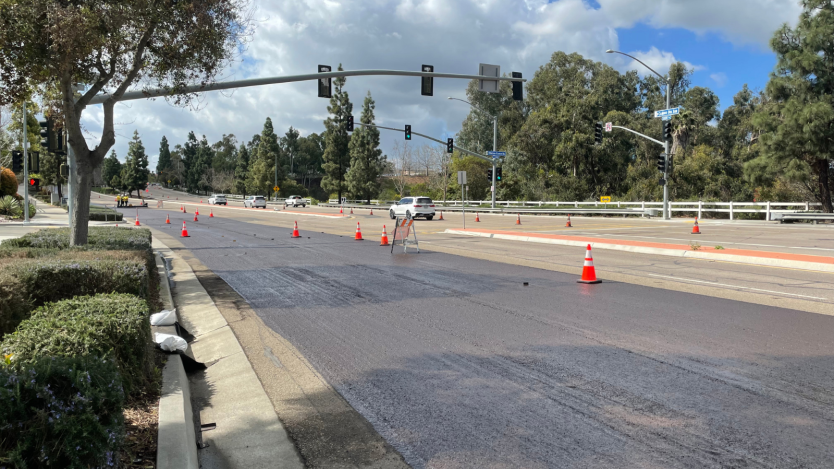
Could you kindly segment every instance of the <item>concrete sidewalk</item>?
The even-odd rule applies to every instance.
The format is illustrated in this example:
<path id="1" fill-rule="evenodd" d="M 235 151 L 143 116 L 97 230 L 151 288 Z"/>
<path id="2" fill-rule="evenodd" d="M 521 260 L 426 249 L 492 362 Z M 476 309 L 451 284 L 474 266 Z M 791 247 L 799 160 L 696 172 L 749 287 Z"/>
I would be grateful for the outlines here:
<path id="1" fill-rule="evenodd" d="M 542 233 L 476 229 L 447 229 L 443 232 L 450 234 L 473 236 L 508 240 L 582 247 L 590 244 L 593 248 L 623 251 L 639 253 L 735 262 L 749 264 L 793 268 L 825 272 L 834 272 L 834 257 L 743 249 L 717 249 L 711 246 L 699 246 L 694 250 L 692 245 L 662 243 L 583 236 L 570 236 Z"/>
<path id="2" fill-rule="evenodd" d="M 232 330 L 187 263 L 155 237 L 152 246 L 164 258 L 170 262 L 173 298 L 181 324 L 196 338 L 190 345 L 194 358 L 208 366 L 207 370 L 191 374 L 189 381 L 194 412 L 199 412 L 201 424 L 215 423 L 217 428 L 203 434 L 203 442 L 209 445 L 199 452 L 201 467 L 208 469 L 221 468 L 303 468 L 304 464 L 278 417 L 269 399 Z"/>

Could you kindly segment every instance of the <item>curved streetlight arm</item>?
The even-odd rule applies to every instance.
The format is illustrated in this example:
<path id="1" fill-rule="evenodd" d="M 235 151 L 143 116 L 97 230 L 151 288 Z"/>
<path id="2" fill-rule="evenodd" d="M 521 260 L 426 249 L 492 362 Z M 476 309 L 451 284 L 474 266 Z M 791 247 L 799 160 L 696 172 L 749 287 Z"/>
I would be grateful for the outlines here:
<path id="1" fill-rule="evenodd" d="M 615 53 L 623 55 L 633 59 L 651 71 L 659 77 L 660 77 L 664 84 L 668 85 L 668 81 L 667 78 L 656 71 L 640 60 L 633 56 L 620 51 L 616 51 L 610 49 L 605 52 L 608 53 Z"/>
<path id="2" fill-rule="evenodd" d="M 464 149 L 454 145 L 454 148 L 464 153 L 477 157 L 490 162 L 493 162 L 493 159 L 483 155 L 473 152 Z M 395 131 L 400 132 L 404 132 L 403 129 L 392 128 L 370 124 L 355 123 L 355 125 Z M 445 144 L 447 143 L 429 136 L 412 131 L 412 134 L 428 139 L 441 144 Z"/>
<path id="3" fill-rule="evenodd" d="M 469 105 L 473 108 L 489 116 L 494 120 L 495 120 L 499 117 L 498 116 L 494 116 L 491 114 L 485 111 L 473 104 L 465 100 L 458 98 L 450 97 L 446 98 L 450 100 L 455 100 L 463 102 Z"/>

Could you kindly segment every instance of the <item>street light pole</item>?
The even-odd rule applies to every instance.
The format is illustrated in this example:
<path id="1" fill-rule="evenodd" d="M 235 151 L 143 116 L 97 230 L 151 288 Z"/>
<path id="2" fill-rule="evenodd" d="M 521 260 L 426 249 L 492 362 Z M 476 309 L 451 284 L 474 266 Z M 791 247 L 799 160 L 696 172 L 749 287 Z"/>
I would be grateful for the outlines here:
<path id="1" fill-rule="evenodd" d="M 23 177 L 24 187 L 24 224 L 29 224 L 29 188 L 28 159 L 29 161 L 28 152 L 27 117 L 27 110 L 26 103 L 24 100 L 23 105 L 23 151 L 23 163 L 24 173 Z"/>
<path id="2" fill-rule="evenodd" d="M 669 160 L 670 153 L 669 142 L 664 139 L 665 160 L 663 176 L 663 216 L 664 220 L 669 220 L 671 216 L 671 213 L 669 201 L 668 180 Z M 669 77 L 665 77 L 635 57 L 632 56 L 623 52 L 609 49 L 605 53 L 617 53 L 628 57 L 643 65 L 645 67 L 659 77 L 666 86 L 666 107 L 668 110 L 671 106 L 670 99 L 671 85 Z"/>
<path id="3" fill-rule="evenodd" d="M 493 125 L 494 129 L 493 136 L 493 151 L 497 151 L 497 124 L 498 116 L 493 116 L 467 101 L 459 98 L 448 97 L 449 100 L 457 100 L 468 104 L 475 109 L 489 116 L 493 119 Z M 496 183 L 496 158 L 492 155 L 492 188 L 491 207 L 495 209 L 496 203 L 496 194 L 497 190 Z"/>

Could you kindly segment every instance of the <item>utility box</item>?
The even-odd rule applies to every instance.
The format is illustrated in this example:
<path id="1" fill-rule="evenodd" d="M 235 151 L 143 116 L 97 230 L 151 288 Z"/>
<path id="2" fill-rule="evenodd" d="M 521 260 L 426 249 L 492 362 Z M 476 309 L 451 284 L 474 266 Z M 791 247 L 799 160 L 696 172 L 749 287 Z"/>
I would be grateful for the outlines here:
<path id="1" fill-rule="evenodd" d="M 644 215 L 651 217 L 657 217 L 658 215 L 659 210 L 657 209 L 644 209 Z"/>

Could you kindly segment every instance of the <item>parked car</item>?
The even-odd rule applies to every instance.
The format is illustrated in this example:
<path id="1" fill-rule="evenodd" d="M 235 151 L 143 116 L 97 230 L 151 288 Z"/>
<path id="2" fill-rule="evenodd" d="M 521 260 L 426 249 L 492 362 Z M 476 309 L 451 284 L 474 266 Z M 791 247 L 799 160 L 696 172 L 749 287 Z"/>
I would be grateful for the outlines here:
<path id="1" fill-rule="evenodd" d="M 435 205 L 431 198 L 422 196 L 415 197 L 407 197 L 400 200 L 389 208 L 389 214 L 392 220 L 398 216 L 402 216 L 409 218 L 425 217 L 426 220 L 432 220 L 435 214 Z"/>
<path id="2" fill-rule="evenodd" d="M 306 207 L 306 202 L 301 196 L 295 195 L 291 195 L 286 199 L 284 203 L 284 207 L 290 206 L 295 207 L 299 206 Z"/>
<path id="3" fill-rule="evenodd" d="M 250 208 L 266 208 L 266 200 L 264 196 L 251 196 L 247 197 L 244 201 L 244 207 Z"/>
<path id="4" fill-rule="evenodd" d="M 227 200 L 224 195 L 214 195 L 208 199 L 208 203 L 211 205 L 222 205 L 226 206 L 227 204 Z"/>

